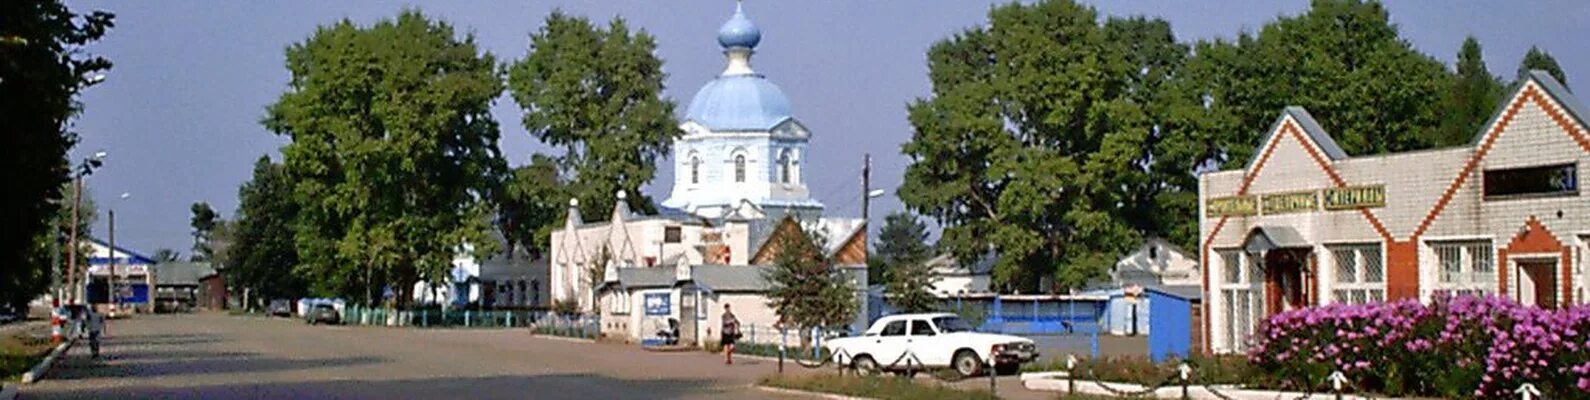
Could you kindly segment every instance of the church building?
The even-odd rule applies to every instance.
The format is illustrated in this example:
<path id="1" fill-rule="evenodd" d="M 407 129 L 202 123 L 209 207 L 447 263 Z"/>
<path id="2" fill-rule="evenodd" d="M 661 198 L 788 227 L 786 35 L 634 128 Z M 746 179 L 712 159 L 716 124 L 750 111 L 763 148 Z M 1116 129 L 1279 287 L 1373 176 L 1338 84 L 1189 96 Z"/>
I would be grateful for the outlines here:
<path id="1" fill-rule="evenodd" d="M 572 199 L 563 228 L 551 232 L 551 268 L 549 292 L 553 301 L 575 303 L 583 312 L 600 316 L 603 334 L 641 342 L 668 328 L 670 318 L 678 323 L 685 343 L 707 343 L 723 305 L 730 303 L 743 323 L 768 329 L 777 321 L 762 294 L 768 287 L 762 273 L 769 268 L 782 238 L 812 230 L 823 237 L 826 251 L 855 286 L 858 299 L 866 299 L 865 228 L 862 219 L 825 217 L 823 204 L 812 197 L 805 179 L 804 159 L 811 134 L 794 116 L 790 102 L 781 89 L 751 67 L 751 58 L 762 37 L 759 29 L 738 6 L 730 19 L 722 25 L 716 38 L 726 58 L 726 67 L 697 91 L 679 125 L 684 134 L 673 142 L 674 183 L 669 197 L 658 206 L 658 215 L 638 215 L 620 200 L 607 218 L 587 223 Z M 865 324 L 865 300 L 856 323 Z M 622 201 L 627 193 L 614 193 Z"/>
<path id="2" fill-rule="evenodd" d="M 1590 247 L 1590 200 L 1579 179 L 1590 169 L 1590 138 L 1584 105 L 1550 75 L 1534 70 L 1513 89 L 1471 143 L 1462 146 L 1373 156 L 1352 156 L 1343 151 L 1306 110 L 1293 106 L 1282 111 L 1244 168 L 1203 174 L 1199 177 L 1201 278 L 1204 291 L 1204 341 L 1214 352 L 1241 352 L 1263 317 L 1287 310 L 1327 304 L 1355 304 L 1412 299 L 1428 302 L 1440 295 L 1496 295 L 1527 305 L 1551 308 L 1585 303 L 1587 251 Z"/>

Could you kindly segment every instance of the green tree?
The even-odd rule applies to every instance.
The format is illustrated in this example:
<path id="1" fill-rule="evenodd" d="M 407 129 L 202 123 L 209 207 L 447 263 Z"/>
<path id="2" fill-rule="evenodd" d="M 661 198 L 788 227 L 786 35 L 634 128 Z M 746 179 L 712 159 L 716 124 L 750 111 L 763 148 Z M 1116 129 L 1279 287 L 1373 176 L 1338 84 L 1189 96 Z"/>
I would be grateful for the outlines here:
<path id="1" fill-rule="evenodd" d="M 656 40 L 645 31 L 632 32 L 622 19 L 615 18 L 603 29 L 584 18 L 553 11 L 540 29 L 531 35 L 528 55 L 508 68 L 509 91 L 524 111 L 523 126 L 540 141 L 564 150 L 555 160 L 562 176 L 567 176 L 568 195 L 579 199 L 583 215 L 603 215 L 614 207 L 616 190 L 625 190 L 630 209 L 653 212 L 652 200 L 638 189 L 654 178 L 657 161 L 668 153 L 673 139 L 681 134 L 673 117 L 674 103 L 662 97 L 665 75 L 662 71 L 663 61 L 656 56 Z"/>
<path id="2" fill-rule="evenodd" d="M 928 235 L 927 226 L 913 214 L 904 211 L 892 213 L 887 216 L 884 224 L 879 231 L 878 240 L 875 246 L 878 267 L 876 272 L 869 271 L 869 276 L 884 284 L 889 303 L 904 312 L 923 312 L 933 310 L 937 305 L 937 300 L 930 291 L 934 280 L 933 271 L 925 263 L 931 256 L 932 248 L 927 244 Z"/>
<path id="3" fill-rule="evenodd" d="M 180 260 L 180 254 L 178 251 L 168 248 L 162 248 L 155 251 L 152 256 L 156 262 L 164 263 L 171 262 L 175 262 Z"/>
<path id="4" fill-rule="evenodd" d="M 249 299 L 262 301 L 280 298 L 294 299 L 308 295 L 308 286 L 303 276 L 293 269 L 300 263 L 295 242 L 294 223 L 299 213 L 299 206 L 293 199 L 294 184 L 283 165 L 272 162 L 268 156 L 263 156 L 255 162 L 252 179 L 238 189 L 239 205 L 232 233 L 233 244 L 224 256 L 226 267 L 222 272 L 233 286 L 249 290 Z"/>
<path id="5" fill-rule="evenodd" d="M 812 232 L 802 232 L 802 235 L 786 236 L 780 239 L 773 267 L 765 272 L 764 278 L 770 286 L 767 292 L 768 304 L 785 324 L 794 327 L 819 327 L 827 329 L 837 329 L 850 323 L 859 309 L 850 279 L 827 258 L 822 251 L 824 247 L 822 236 Z"/>
<path id="6" fill-rule="evenodd" d="M 57 194 L 63 201 L 52 204 L 45 229 L 37 234 L 22 255 L 25 262 L 7 274 L 0 274 L 0 290 L 0 310 L 9 307 L 15 310 L 26 310 L 27 304 L 40 294 L 48 291 L 52 284 L 64 280 L 64 271 L 69 264 L 67 259 L 72 217 L 72 183 L 59 185 Z M 78 244 L 76 279 L 81 279 L 87 267 L 92 246 L 87 238 L 92 237 L 91 228 L 97 217 L 97 208 L 88 187 L 84 185 L 80 204 L 77 231 L 81 239 Z"/>
<path id="7" fill-rule="evenodd" d="M 498 224 L 511 246 L 525 246 L 534 259 L 550 249 L 551 231 L 560 226 L 565 208 L 564 201 L 569 198 L 554 158 L 536 153 L 529 165 L 514 168 L 500 192 Z"/>
<path id="8" fill-rule="evenodd" d="M 114 26 L 112 14 L 100 11 L 79 15 L 57 0 L 17 0 L 0 2 L 0 122 L 0 148 L 6 149 L 5 156 L 0 157 L 0 170 L 5 171 L 5 195 L 0 197 L 0 266 L 0 292 L 9 306 L 21 305 L 47 290 L 52 277 L 50 257 L 38 257 L 41 246 L 50 247 L 51 218 L 58 213 L 64 194 L 59 188 L 68 181 L 71 166 L 66 160 L 67 153 L 79 140 L 68 123 L 83 108 L 77 99 L 79 93 L 98 81 L 94 76 L 111 68 L 110 61 L 85 50 L 88 45 L 99 40 Z"/>
<path id="9" fill-rule="evenodd" d="M 1190 172 L 1211 163 L 1222 168 L 1237 168 L 1250 160 L 1264 134 L 1285 106 L 1304 106 L 1349 154 L 1364 155 L 1422 149 L 1435 145 L 1436 131 L 1445 117 L 1439 98 L 1451 87 L 1452 76 L 1442 63 L 1415 50 L 1399 33 L 1382 4 L 1357 0 L 1315 0 L 1307 13 L 1280 18 L 1264 26 L 1257 35 L 1242 34 L 1234 41 L 1201 42 L 1181 73 L 1175 100 L 1182 102 L 1182 113 L 1208 113 L 1204 116 L 1177 115 L 1172 134 L 1187 135 L 1188 142 L 1207 143 L 1196 159 L 1180 160 L 1182 169 Z"/>
<path id="10" fill-rule="evenodd" d="M 1442 119 L 1440 134 L 1434 144 L 1438 146 L 1449 146 L 1467 143 L 1477 135 L 1494 111 L 1503 94 L 1502 82 L 1490 73 L 1485 64 L 1481 47 L 1475 38 L 1471 36 L 1464 41 L 1457 56 L 1455 68 L 1456 76 L 1444 100 L 1447 117 Z"/>
<path id="11" fill-rule="evenodd" d="M 1098 275 L 1140 235 L 1129 219 L 1131 196 L 1121 189 L 1146 176 L 1144 149 L 1155 130 L 1145 106 L 1136 100 L 1157 84 L 1158 70 L 1142 71 L 1146 65 L 1171 65 L 1152 55 L 1165 46 L 1134 47 L 1118 38 L 1155 36 L 1148 32 L 1137 32 L 1163 23 L 1126 23 L 1107 29 L 1094 9 L 1068 1 L 1044 1 L 1029 5 L 1009 3 L 990 10 L 988 26 L 972 28 L 934 44 L 928 52 L 931 97 L 914 101 L 908 107 L 914 137 L 903 146 L 903 153 L 912 159 L 899 194 L 909 209 L 936 219 L 944 229 L 939 246 L 968 261 L 995 249 L 1000 255 L 994 271 L 996 281 L 1011 289 L 1033 292 L 1042 277 L 1053 277 L 1062 286 L 1075 287 Z"/>
<path id="12" fill-rule="evenodd" d="M 346 20 L 319 29 L 311 38 L 287 48 L 287 66 L 292 75 L 287 92 L 268 108 L 264 126 L 293 140 L 283 148 L 285 170 L 294 182 L 294 197 L 300 208 L 294 234 L 302 275 L 314 283 L 318 292 L 361 298 L 372 304 L 387 287 L 394 291 L 400 306 L 405 306 L 417 281 L 446 282 L 453 257 L 469 248 L 479 257 L 497 251 L 497 242 L 489 238 L 492 199 L 507 165 L 498 149 L 499 130 L 489 108 L 503 88 L 493 56 L 480 50 L 471 36 L 457 38 L 451 26 L 408 9 L 397 16 L 364 28 Z"/>
<path id="13" fill-rule="evenodd" d="M 1521 61 L 1518 72 L 1518 79 L 1521 81 L 1527 78 L 1526 76 L 1530 70 L 1541 70 L 1546 72 L 1560 83 L 1566 87 L 1568 83 L 1564 72 L 1554 57 L 1544 50 L 1542 50 L 1533 45 Z"/>
<path id="14" fill-rule="evenodd" d="M 210 243 L 211 235 L 219 223 L 219 214 L 206 202 L 195 202 L 190 207 L 190 225 L 194 239 L 194 243 L 190 256 L 190 261 L 209 261 L 214 257 Z"/>

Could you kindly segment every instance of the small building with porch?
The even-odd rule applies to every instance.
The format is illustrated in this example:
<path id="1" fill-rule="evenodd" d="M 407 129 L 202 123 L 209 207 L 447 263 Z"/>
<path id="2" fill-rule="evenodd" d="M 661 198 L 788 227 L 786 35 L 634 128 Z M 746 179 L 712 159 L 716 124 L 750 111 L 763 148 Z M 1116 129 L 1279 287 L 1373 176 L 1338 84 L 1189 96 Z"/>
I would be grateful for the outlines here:
<path id="1" fill-rule="evenodd" d="M 1408 299 L 1429 301 L 1441 294 L 1498 295 L 1525 304 L 1551 308 L 1586 302 L 1586 250 L 1590 250 L 1590 206 L 1579 178 L 1590 170 L 1590 138 L 1584 105 L 1550 75 L 1534 70 L 1506 94 L 1498 109 L 1468 145 L 1403 153 L 1357 156 L 1347 154 L 1306 110 L 1295 106 L 1282 110 L 1244 168 L 1203 174 L 1199 177 L 1200 249 L 1205 313 L 1209 318 L 1203 338 L 1214 352 L 1240 352 L 1263 318 L 1286 310 L 1328 304 L 1351 304 Z"/>

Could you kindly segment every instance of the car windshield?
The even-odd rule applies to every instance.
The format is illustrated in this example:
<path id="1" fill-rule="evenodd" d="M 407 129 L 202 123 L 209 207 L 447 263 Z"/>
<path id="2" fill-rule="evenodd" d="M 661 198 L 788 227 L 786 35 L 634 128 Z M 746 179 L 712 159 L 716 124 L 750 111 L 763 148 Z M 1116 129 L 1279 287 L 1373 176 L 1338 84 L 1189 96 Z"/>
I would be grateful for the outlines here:
<path id="1" fill-rule="evenodd" d="M 973 330 L 972 327 L 963 320 L 958 317 L 951 316 L 932 318 L 933 323 L 937 326 L 942 333 L 969 332 Z"/>

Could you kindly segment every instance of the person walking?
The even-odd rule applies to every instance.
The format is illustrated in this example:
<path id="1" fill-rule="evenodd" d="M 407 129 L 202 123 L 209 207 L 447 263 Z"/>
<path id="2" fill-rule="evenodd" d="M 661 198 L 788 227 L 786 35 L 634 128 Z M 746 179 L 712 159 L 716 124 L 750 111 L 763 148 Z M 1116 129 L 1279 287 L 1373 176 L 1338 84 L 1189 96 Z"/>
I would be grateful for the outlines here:
<path id="1" fill-rule="evenodd" d="M 734 351 L 736 342 L 740 335 L 740 323 L 732 312 L 731 308 L 729 304 L 724 304 L 724 312 L 722 315 L 722 327 L 720 331 L 720 344 L 722 345 L 725 357 L 725 365 L 733 365 L 732 355 Z"/>
<path id="2" fill-rule="evenodd" d="M 104 329 L 104 319 L 103 314 L 92 310 L 87 310 L 87 325 L 88 333 L 91 349 L 92 357 L 96 359 L 100 357 L 100 350 L 101 336 Z"/>

